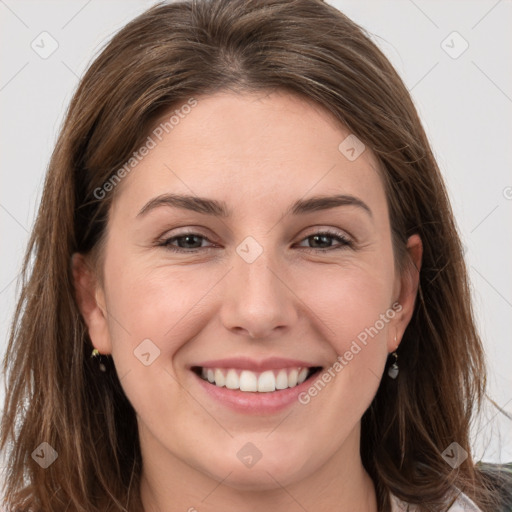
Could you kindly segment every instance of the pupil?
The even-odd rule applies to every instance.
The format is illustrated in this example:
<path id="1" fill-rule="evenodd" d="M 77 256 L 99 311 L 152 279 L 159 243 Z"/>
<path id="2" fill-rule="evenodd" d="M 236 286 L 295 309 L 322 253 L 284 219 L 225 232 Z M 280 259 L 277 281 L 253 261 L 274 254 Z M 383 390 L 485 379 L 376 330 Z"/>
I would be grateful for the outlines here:
<path id="1" fill-rule="evenodd" d="M 320 240 L 323 240 L 326 246 L 327 244 L 328 248 L 330 246 L 328 241 L 330 237 L 325 235 L 315 235 L 311 238 L 314 240 L 314 244 L 315 243 Z M 320 243 L 322 243 L 321 241 Z"/>
<path id="2" fill-rule="evenodd" d="M 180 238 L 185 241 L 185 244 L 194 243 L 193 240 L 198 238 L 200 238 L 195 235 L 187 235 L 183 237 Z M 188 248 L 188 245 L 187 246 Z"/>

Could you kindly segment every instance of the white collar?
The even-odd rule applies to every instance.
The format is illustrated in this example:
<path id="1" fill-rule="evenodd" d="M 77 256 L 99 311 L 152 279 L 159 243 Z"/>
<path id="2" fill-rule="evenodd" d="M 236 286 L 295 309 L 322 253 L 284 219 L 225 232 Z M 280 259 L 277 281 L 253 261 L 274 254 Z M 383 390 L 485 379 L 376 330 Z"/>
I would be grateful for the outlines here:
<path id="1" fill-rule="evenodd" d="M 446 512 L 483 512 L 468 496 L 461 492 L 455 501 Z M 390 494 L 391 504 L 391 512 L 417 512 L 417 506 L 409 504 L 401 500 L 392 494 Z"/>

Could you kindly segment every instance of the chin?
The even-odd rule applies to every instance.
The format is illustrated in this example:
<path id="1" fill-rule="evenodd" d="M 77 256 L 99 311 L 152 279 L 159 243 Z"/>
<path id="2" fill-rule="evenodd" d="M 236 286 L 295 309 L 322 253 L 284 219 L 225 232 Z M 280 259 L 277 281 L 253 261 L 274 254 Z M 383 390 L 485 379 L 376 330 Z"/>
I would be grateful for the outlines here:
<path id="1" fill-rule="evenodd" d="M 223 469 L 219 472 L 219 465 L 215 468 L 208 468 L 210 476 L 218 481 L 222 481 L 222 484 L 241 491 L 260 491 L 273 490 L 293 483 L 299 481 L 307 476 L 305 472 L 305 461 L 307 457 L 298 457 L 295 452 L 293 459 L 289 457 L 277 457 L 275 455 L 269 457 L 264 455 L 255 463 L 251 466 L 238 461 L 229 463 L 219 464 Z"/>

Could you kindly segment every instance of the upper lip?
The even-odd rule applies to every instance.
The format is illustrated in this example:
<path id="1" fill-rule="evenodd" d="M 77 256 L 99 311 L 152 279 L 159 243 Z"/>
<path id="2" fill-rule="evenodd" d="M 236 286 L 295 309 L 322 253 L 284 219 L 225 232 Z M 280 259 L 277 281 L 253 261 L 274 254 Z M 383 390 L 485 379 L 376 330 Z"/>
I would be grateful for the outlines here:
<path id="1" fill-rule="evenodd" d="M 208 368 L 243 369 L 258 372 L 274 369 L 293 368 L 298 367 L 302 368 L 307 367 L 315 367 L 322 366 L 301 360 L 276 357 L 273 357 L 261 360 L 256 360 L 245 357 L 237 357 L 235 358 L 229 358 L 205 361 L 191 366 L 191 368 L 198 367 Z"/>

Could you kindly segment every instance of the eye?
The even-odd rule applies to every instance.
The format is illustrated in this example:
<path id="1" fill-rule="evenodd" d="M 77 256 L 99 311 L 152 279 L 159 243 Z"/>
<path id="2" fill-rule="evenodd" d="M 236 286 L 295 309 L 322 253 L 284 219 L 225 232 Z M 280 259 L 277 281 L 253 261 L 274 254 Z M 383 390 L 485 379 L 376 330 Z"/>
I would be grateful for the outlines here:
<path id="1" fill-rule="evenodd" d="M 304 241 L 308 241 L 314 245 L 320 245 L 320 247 L 311 247 L 309 248 L 315 251 L 324 252 L 332 250 L 342 249 L 346 247 L 353 247 L 353 243 L 347 236 L 340 232 L 325 230 L 314 233 L 302 240 Z M 334 239 L 338 241 L 340 245 L 334 246 L 328 241 Z"/>
<path id="2" fill-rule="evenodd" d="M 187 232 L 180 235 L 161 240 L 157 245 L 174 252 L 185 253 L 196 253 L 203 249 L 207 251 L 214 246 L 204 247 L 202 243 L 204 241 L 212 243 L 208 238 L 200 234 L 191 232 Z M 342 249 L 348 247 L 353 247 L 353 242 L 347 236 L 340 232 L 324 230 L 312 234 L 302 240 L 302 242 L 307 241 L 311 244 L 319 246 L 317 247 L 301 247 L 319 252 L 325 252 L 331 250 Z M 338 245 L 332 245 L 331 239 L 338 242 Z"/>
<path id="3" fill-rule="evenodd" d="M 174 252 L 189 253 L 193 253 L 198 252 L 201 247 L 201 242 L 199 241 L 199 247 L 197 240 L 208 240 L 207 238 L 199 234 L 190 232 L 166 239 L 161 241 L 158 245 L 163 247 Z M 172 244 L 177 240 L 178 246 Z M 206 247 L 207 250 L 211 247 Z"/>

